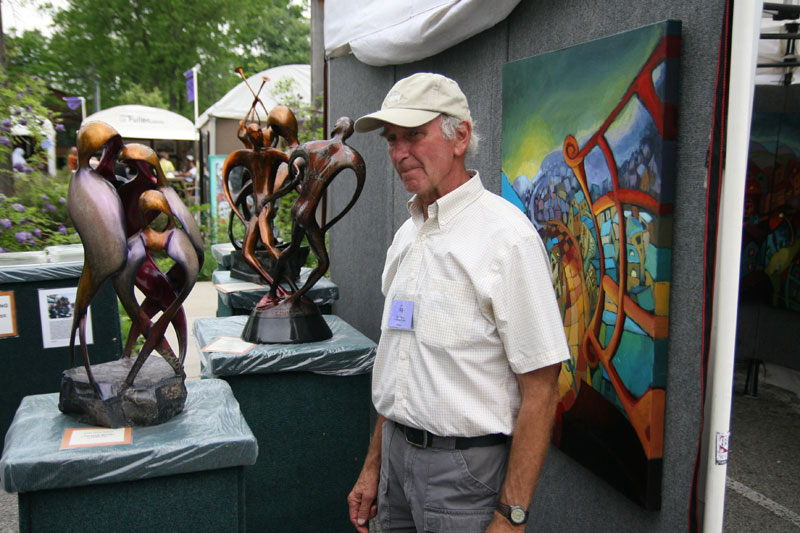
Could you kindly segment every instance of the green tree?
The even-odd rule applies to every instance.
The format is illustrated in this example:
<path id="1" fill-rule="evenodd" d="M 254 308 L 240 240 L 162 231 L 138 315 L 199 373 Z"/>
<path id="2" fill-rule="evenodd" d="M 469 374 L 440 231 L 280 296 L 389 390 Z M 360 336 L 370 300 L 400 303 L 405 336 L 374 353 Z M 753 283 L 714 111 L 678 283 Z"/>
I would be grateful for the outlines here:
<path id="1" fill-rule="evenodd" d="M 165 109 L 169 108 L 159 88 L 155 87 L 152 91 L 147 91 L 140 85 L 134 84 L 119 96 L 119 102 L 121 105 L 128 104 L 133 104 Z"/>
<path id="2" fill-rule="evenodd" d="M 73 0 L 68 8 L 54 13 L 55 30 L 49 44 L 49 54 L 59 68 L 51 77 L 55 85 L 69 93 L 86 95 L 90 103 L 99 89 L 102 109 L 119 104 L 123 94 L 134 85 L 141 85 L 146 93 L 158 88 L 171 110 L 189 117 L 193 115 L 193 105 L 187 100 L 183 73 L 197 63 L 202 67 L 198 78 L 201 109 L 215 101 L 239 81 L 233 72 L 236 65 L 245 65 L 248 72 L 292 62 L 306 63 L 309 59 L 309 23 L 303 16 L 303 9 L 290 0 L 199 0 L 192 3 L 190 8 L 181 0 Z"/>

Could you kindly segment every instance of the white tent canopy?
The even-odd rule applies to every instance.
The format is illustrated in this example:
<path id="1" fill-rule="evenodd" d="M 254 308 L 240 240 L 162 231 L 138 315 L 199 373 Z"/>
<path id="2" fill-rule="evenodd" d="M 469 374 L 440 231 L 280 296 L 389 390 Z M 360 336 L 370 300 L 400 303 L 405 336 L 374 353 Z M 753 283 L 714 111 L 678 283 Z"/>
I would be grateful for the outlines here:
<path id="1" fill-rule="evenodd" d="M 507 17 L 520 0 L 496 0 L 492 2 L 481 0 L 414 0 L 406 2 L 387 2 L 383 0 L 338 0 L 324 3 L 324 37 L 326 54 L 330 57 L 337 57 L 352 52 L 359 61 L 374 66 L 408 63 L 434 55 L 493 26 Z"/>
<path id="2" fill-rule="evenodd" d="M 290 64 L 272 68 L 250 76 L 247 80 L 253 91 L 258 91 L 264 76 L 269 78 L 260 92 L 259 96 L 266 107 L 267 111 L 282 103 L 277 101 L 274 94 L 277 85 L 281 80 L 290 79 L 294 81 L 293 91 L 300 95 L 307 103 L 310 99 L 310 66 L 306 64 Z M 197 120 L 197 127 L 200 128 L 208 122 L 211 117 L 224 118 L 240 120 L 245 117 L 255 99 L 243 80 L 203 113 Z M 263 114 L 263 110 L 259 107 L 259 112 Z"/>
<path id="3" fill-rule="evenodd" d="M 139 105 L 122 105 L 99 111 L 87 117 L 83 122 L 96 121 L 105 122 L 115 128 L 118 133 L 125 139 L 197 140 L 198 136 L 192 121 L 176 113 L 163 109 Z"/>

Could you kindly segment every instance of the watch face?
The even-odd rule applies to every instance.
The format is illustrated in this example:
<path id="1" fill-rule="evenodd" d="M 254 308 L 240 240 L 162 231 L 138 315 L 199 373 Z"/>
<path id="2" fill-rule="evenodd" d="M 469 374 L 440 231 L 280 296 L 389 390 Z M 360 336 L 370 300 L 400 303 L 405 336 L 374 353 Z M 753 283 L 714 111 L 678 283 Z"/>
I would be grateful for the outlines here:
<path id="1" fill-rule="evenodd" d="M 525 523 L 526 519 L 526 513 L 523 508 L 517 507 L 511 507 L 510 517 L 511 521 L 515 524 L 520 524 Z"/>

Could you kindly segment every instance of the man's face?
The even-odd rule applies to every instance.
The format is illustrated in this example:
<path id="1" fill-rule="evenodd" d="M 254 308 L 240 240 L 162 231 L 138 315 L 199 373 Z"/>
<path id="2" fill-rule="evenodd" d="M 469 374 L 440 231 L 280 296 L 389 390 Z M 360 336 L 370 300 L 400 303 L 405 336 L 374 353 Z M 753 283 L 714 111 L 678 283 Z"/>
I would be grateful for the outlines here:
<path id="1" fill-rule="evenodd" d="M 390 158 L 407 191 L 432 201 L 450 191 L 442 189 L 443 182 L 447 183 L 447 177 L 453 173 L 456 168 L 455 161 L 457 136 L 450 140 L 443 138 L 440 125 L 442 117 L 440 116 L 420 127 L 408 128 L 386 123 L 381 134 L 387 141 Z"/>

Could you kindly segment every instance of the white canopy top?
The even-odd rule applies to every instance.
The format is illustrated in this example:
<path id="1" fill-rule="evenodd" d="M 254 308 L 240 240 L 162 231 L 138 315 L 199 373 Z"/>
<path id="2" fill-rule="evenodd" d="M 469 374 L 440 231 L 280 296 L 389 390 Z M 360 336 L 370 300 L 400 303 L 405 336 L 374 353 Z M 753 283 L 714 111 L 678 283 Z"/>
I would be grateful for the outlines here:
<path id="1" fill-rule="evenodd" d="M 388 2 L 384 0 L 338 0 L 324 3 L 324 37 L 326 54 L 330 57 L 342 56 L 352 51 L 358 60 L 369 65 L 378 66 L 407 63 L 434 55 L 493 26 L 507 17 L 520 0 L 497 0 L 490 2 L 482 0 L 413 0 L 402 2 Z"/>
<path id="2" fill-rule="evenodd" d="M 277 105 L 286 103 L 277 101 L 273 92 L 278 82 L 284 79 L 294 80 L 293 91 L 302 96 L 304 102 L 309 102 L 311 93 L 310 66 L 306 64 L 288 64 L 268 69 L 246 78 L 253 91 L 258 92 L 264 76 L 269 78 L 259 95 L 268 112 Z M 250 108 L 254 98 L 243 80 L 203 113 L 197 120 L 197 128 L 202 127 L 212 117 L 227 118 L 240 120 L 245 117 Z M 259 113 L 263 112 L 259 105 Z"/>
<path id="3" fill-rule="evenodd" d="M 103 121 L 115 128 L 120 135 L 126 140 L 130 138 L 139 139 L 197 140 L 198 136 L 192 121 L 176 113 L 163 109 L 139 105 L 122 105 L 99 111 L 87 117 L 83 122 L 96 121 Z"/>
<path id="4" fill-rule="evenodd" d="M 761 38 L 758 45 L 758 56 L 757 60 L 759 64 L 769 64 L 780 63 L 786 60 L 798 60 L 798 54 L 786 55 L 786 47 L 789 40 Z M 774 68 L 757 68 L 755 80 L 756 85 L 783 85 L 785 74 L 791 71 L 794 75 L 791 84 L 800 84 L 800 74 L 797 67 L 776 67 Z M 760 30 L 762 34 L 788 33 L 787 23 L 799 22 L 795 20 L 773 20 L 774 9 L 765 9 L 761 19 Z M 781 0 L 777 2 L 797 6 L 797 0 Z"/>

